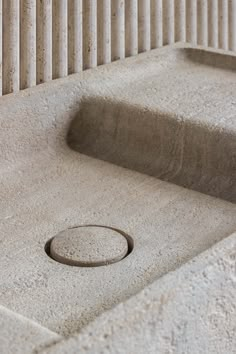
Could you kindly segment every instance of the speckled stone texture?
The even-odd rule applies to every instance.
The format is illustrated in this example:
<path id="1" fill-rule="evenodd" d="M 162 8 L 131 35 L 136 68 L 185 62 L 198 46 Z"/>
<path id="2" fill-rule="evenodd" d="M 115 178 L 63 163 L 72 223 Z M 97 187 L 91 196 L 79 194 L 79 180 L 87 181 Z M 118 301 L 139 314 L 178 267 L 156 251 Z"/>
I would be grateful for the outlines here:
<path id="1" fill-rule="evenodd" d="M 82 353 L 91 354 L 96 353 L 103 354 L 118 353 L 122 354 L 128 352 L 132 354 L 155 353 L 173 353 L 196 354 L 214 353 L 219 354 L 225 353 L 234 354 L 236 346 L 235 326 L 236 306 L 236 270 L 235 266 L 236 258 L 236 232 L 226 239 L 177 270 L 170 273 L 146 288 L 137 295 L 101 316 L 78 334 L 65 341 L 61 341 L 49 350 L 42 351 L 43 354 L 67 354 Z"/>
<path id="2" fill-rule="evenodd" d="M 32 321 L 1 306 L 0 307 L 0 352 L 5 354 L 20 353 L 32 353 L 38 351 L 43 348 L 53 345 L 62 338 L 55 333 L 54 333 Z"/>
<path id="3" fill-rule="evenodd" d="M 69 144 L 73 149 L 97 158 L 189 188 L 236 203 L 236 141 L 235 137 L 236 87 L 236 57 L 208 52 L 194 49 L 179 49 L 160 59 L 159 66 L 150 59 L 146 70 L 135 77 L 131 71 L 124 80 L 125 89 L 121 90 L 121 86 L 112 87 L 112 93 L 104 92 L 106 98 L 97 96 L 84 101 L 72 124 L 68 139 Z"/>
<path id="4" fill-rule="evenodd" d="M 128 254 L 128 242 L 124 236 L 116 231 L 108 228 L 93 226 L 85 226 L 83 227 L 77 227 L 65 230 L 60 233 L 53 238 L 50 244 L 50 254 L 52 258 L 62 263 L 76 266 L 93 267 L 111 264 L 121 260 Z"/>
<path id="5" fill-rule="evenodd" d="M 232 334 L 235 327 L 235 257 L 236 205 L 232 203 L 235 199 L 235 140 L 236 134 L 235 111 L 235 57 L 222 52 L 217 54 L 168 47 L 36 87 L 17 94 L 3 97 L 0 102 L 0 243 L 0 304 L 63 337 L 55 348 L 46 344 L 44 351 L 72 352 L 80 348 L 86 352 L 124 352 L 125 347 L 129 353 L 167 351 L 175 353 L 187 352 L 231 353 L 236 348 Z M 88 224 L 108 226 L 122 230 L 134 240 L 134 251 L 119 262 L 104 267 L 88 268 L 73 267 L 53 261 L 45 252 L 45 243 L 66 228 Z M 79 133 L 80 129 L 84 132 L 84 141 Z M 21 344 L 27 346 L 24 335 Z M 64 340 L 74 334 L 73 340 Z M 6 332 L 0 332 L 4 339 Z"/>

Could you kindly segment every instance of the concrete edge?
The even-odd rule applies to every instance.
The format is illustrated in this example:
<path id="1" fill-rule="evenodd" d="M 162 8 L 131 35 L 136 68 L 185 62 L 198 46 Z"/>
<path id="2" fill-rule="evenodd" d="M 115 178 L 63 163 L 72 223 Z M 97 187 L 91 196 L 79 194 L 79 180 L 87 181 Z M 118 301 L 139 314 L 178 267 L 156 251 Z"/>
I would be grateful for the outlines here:
<path id="1" fill-rule="evenodd" d="M 45 345 L 54 344 L 62 338 L 59 335 L 55 333 L 33 321 L 17 313 L 16 313 L 1 305 L 0 306 L 0 352 L 5 354 L 10 353 L 31 353 L 45 346 Z"/>
<path id="2" fill-rule="evenodd" d="M 149 348 L 151 354 L 165 348 L 169 350 L 174 346 L 177 354 L 177 348 L 173 341 L 174 334 L 175 340 L 185 353 L 200 353 L 213 352 L 217 353 L 230 352 L 236 347 L 236 339 L 233 333 L 235 325 L 232 321 L 236 314 L 236 294 L 234 290 L 236 286 L 236 232 L 209 249 L 176 270 L 165 275 L 144 289 L 136 295 L 112 309 L 104 313 L 86 327 L 79 333 L 67 339 L 63 339 L 54 345 L 44 349 L 39 353 L 92 353 L 122 353 L 126 349 L 130 353 L 141 353 Z M 216 318 L 222 316 L 226 317 L 223 330 L 221 321 L 219 327 L 215 325 Z M 223 297 L 226 282 L 229 290 Z M 207 332 L 205 340 L 201 338 Z M 209 319 L 213 316 L 213 322 Z M 212 311 L 208 312 L 210 306 Z M 220 314 L 217 305 L 221 310 Z M 223 304 L 219 305 L 222 300 Z"/>

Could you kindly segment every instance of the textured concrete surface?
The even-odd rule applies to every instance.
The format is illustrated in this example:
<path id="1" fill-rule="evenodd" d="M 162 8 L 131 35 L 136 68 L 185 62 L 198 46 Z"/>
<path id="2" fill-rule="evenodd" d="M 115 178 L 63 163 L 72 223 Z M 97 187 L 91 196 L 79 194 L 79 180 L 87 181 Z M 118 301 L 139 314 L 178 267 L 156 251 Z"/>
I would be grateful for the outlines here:
<path id="1" fill-rule="evenodd" d="M 49 254 L 51 257 L 59 262 L 70 265 L 81 266 L 99 266 L 106 265 L 120 261 L 128 254 L 128 242 L 124 236 L 116 231 L 109 228 L 90 226 L 82 227 L 68 229 L 63 231 L 54 237 L 50 243 L 50 250 Z"/>
<path id="2" fill-rule="evenodd" d="M 155 353 L 169 353 L 202 354 L 209 353 L 220 354 L 224 353 L 235 354 L 236 342 L 235 330 L 236 302 L 236 270 L 235 266 L 236 258 L 236 232 L 229 237 L 174 272 L 170 273 L 146 288 L 134 297 L 102 315 L 77 335 L 39 352 L 45 354 L 84 353 L 88 354 L 99 353 L 128 353 L 132 354 Z"/>
<path id="3" fill-rule="evenodd" d="M 212 245 L 231 234 L 236 228 L 236 205 L 164 182 L 132 171 L 81 155 L 68 149 L 63 152 L 45 152 L 24 164 L 16 166 L 17 170 L 14 174 L 12 169 L 3 171 L 1 178 L 1 231 L 0 270 L 1 280 L 0 303 L 14 311 L 34 320 L 53 331 L 66 335 L 76 332 L 99 314 L 138 292 L 149 283 L 168 272 L 175 269 Z M 121 229 L 134 239 L 134 251 L 122 261 L 105 267 L 89 268 L 71 267 L 54 261 L 48 257 L 44 250 L 45 243 L 59 232 L 71 226 L 93 224 L 109 226 Z"/>
<path id="4" fill-rule="evenodd" d="M 94 98 L 84 102 L 72 124 L 68 139 L 70 146 L 79 152 L 120 165 L 127 168 L 134 170 L 205 193 L 231 201 L 236 203 L 236 141 L 235 137 L 236 85 L 236 57 L 206 52 L 193 49 L 180 49 L 163 58 L 155 68 L 150 63 L 145 71 L 140 70 L 139 74 L 135 77 L 134 72 L 129 72 L 124 80 L 125 90 L 120 87 L 112 87 L 112 92 L 104 91 L 105 99 L 94 94 Z"/>
<path id="5" fill-rule="evenodd" d="M 1 306 L 0 307 L 0 352 L 6 354 L 19 353 L 23 353 L 28 354 L 40 349 L 46 346 L 53 345 L 62 338 L 55 333 L 54 333 L 32 321 Z"/>
<path id="6" fill-rule="evenodd" d="M 192 52 L 166 48 L 37 87 L 17 94 L 3 97 L 0 102 L 0 160 L 1 164 L 0 185 L 0 304 L 64 336 L 69 336 L 81 330 L 98 316 L 116 305 L 129 299 L 128 307 L 140 291 L 152 282 L 157 296 L 167 289 L 166 285 L 159 289 L 159 278 L 173 270 L 166 278 L 170 287 L 175 284 L 178 290 L 176 301 L 172 305 L 179 313 L 176 317 L 176 328 L 182 328 L 181 318 L 189 317 L 194 328 L 197 317 L 189 312 L 187 306 L 180 306 L 185 294 L 191 294 L 192 282 L 186 282 L 186 293 L 180 288 L 184 284 L 185 274 L 179 267 L 223 239 L 232 248 L 231 238 L 226 238 L 236 230 L 235 205 L 228 200 L 235 201 L 235 98 L 234 94 L 235 57 L 224 54 L 224 62 L 228 62 L 228 68 L 221 67 L 222 58 L 214 54 L 200 54 L 198 62 L 189 57 Z M 71 267 L 54 261 L 45 253 L 45 243 L 61 231 L 69 227 L 89 224 L 110 226 L 122 230 L 134 239 L 134 250 L 122 261 L 105 267 L 91 268 Z M 124 153 L 127 149 L 117 150 L 117 141 L 123 128 L 122 115 L 117 116 L 117 106 L 124 113 L 126 107 L 132 112 L 125 137 L 128 150 L 129 169 L 71 150 L 67 144 L 68 132 L 76 132 L 74 141 L 79 143 L 77 126 L 80 116 L 84 123 L 92 121 L 89 101 L 100 116 L 102 107 L 114 113 L 118 123 L 113 130 L 114 119 L 105 114 L 101 132 L 97 131 L 98 141 L 103 133 L 113 137 L 116 151 Z M 149 176 L 148 168 L 153 164 L 157 167 L 155 156 L 160 156 L 161 168 L 167 167 L 166 175 L 189 176 L 194 170 L 191 188 L 203 190 L 204 194 L 158 179 L 169 179 L 162 175 Z M 213 275 L 212 282 L 205 283 L 199 280 L 196 298 L 204 297 L 210 303 L 217 288 L 220 298 L 226 297 L 227 301 L 223 308 L 227 310 L 228 290 L 225 282 L 215 281 Z M 183 127 L 195 125 L 199 126 L 199 145 L 194 138 L 194 129 L 190 128 L 184 136 L 191 141 L 187 142 L 188 151 L 181 154 L 183 163 L 176 173 L 175 151 L 182 151 L 181 139 L 176 138 L 173 144 L 175 126 L 178 138 L 179 120 Z M 233 318 L 227 311 L 227 325 L 222 330 L 222 342 L 229 348 L 231 342 L 227 342 L 227 330 L 231 331 Z M 137 141 L 131 153 L 130 145 L 137 130 L 137 121 L 143 129 L 138 138 L 143 139 L 144 153 Z M 144 173 L 137 172 L 138 168 L 130 164 L 136 161 L 136 147 L 140 152 L 140 161 Z M 143 346 L 147 345 L 149 326 L 146 333 L 143 329 L 138 333 Z M 154 150 L 146 170 L 143 161 L 146 151 Z M 137 341 L 135 332 L 129 332 L 131 353 Z M 147 138 L 152 129 L 154 136 L 160 127 L 160 136 L 156 139 L 157 151 L 153 140 Z M 212 274 L 217 271 L 218 252 L 213 253 Z M 208 266 L 203 261 L 206 255 L 195 260 L 197 269 Z M 185 333 L 180 331 L 176 335 L 183 345 L 187 340 Z M 153 302 L 152 298 L 147 287 L 144 291 L 146 301 Z M 108 159 L 112 156 L 109 144 L 102 146 L 107 152 Z M 175 81 L 179 94 L 174 97 L 172 86 Z M 211 147 L 215 147 L 214 164 L 209 166 L 213 153 Z M 196 305 L 194 296 L 189 296 L 189 305 Z M 182 64 L 183 70 L 181 75 L 176 74 Z M 140 310 L 145 317 L 146 310 L 141 305 Z M 88 111 L 88 121 L 81 115 Z M 213 197 L 208 194 L 221 195 L 222 199 Z M 113 312 L 108 312 L 108 316 L 112 322 Z M 190 80 L 200 75 L 199 82 Z M 196 327 L 196 331 L 202 337 L 200 327 Z M 160 325 L 168 331 L 161 318 Z M 86 134 L 90 135 L 91 129 L 85 129 Z M 173 280 L 183 279 L 179 284 Z M 211 63 L 205 62 L 211 56 Z M 170 95 L 166 97 L 169 85 Z M 213 307 L 217 314 L 219 307 Z M 147 118 L 144 123 L 144 110 Z M 188 81 L 188 90 L 184 85 Z M 184 70 L 185 61 L 188 69 Z M 89 144 L 94 143 L 89 137 Z M 185 183 L 175 180 L 180 185 Z"/>

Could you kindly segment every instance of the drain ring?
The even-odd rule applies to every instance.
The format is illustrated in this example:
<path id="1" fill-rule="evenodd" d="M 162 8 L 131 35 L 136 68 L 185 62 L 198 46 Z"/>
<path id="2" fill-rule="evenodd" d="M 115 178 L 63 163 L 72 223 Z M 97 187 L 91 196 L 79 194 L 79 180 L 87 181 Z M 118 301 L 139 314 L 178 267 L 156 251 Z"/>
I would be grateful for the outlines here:
<path id="1" fill-rule="evenodd" d="M 102 266 L 118 262 L 127 256 L 133 249 L 133 239 L 121 230 L 105 226 L 95 225 L 85 225 L 83 226 L 79 226 L 67 229 L 61 232 L 51 239 L 46 245 L 45 249 L 48 255 L 53 259 L 59 262 L 67 265 L 83 267 L 93 267 Z"/>

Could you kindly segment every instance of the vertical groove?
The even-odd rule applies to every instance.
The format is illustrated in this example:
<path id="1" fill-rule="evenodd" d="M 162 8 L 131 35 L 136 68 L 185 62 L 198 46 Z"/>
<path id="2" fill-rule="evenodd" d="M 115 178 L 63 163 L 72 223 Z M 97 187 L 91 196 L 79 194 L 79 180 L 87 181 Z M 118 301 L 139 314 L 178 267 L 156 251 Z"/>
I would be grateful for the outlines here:
<path id="1" fill-rule="evenodd" d="M 219 0 L 219 47 L 225 50 L 228 50 L 228 0 Z"/>
<path id="2" fill-rule="evenodd" d="M 150 16 L 150 0 L 139 0 L 138 3 L 138 27 L 139 25 L 138 34 L 138 40 L 139 52 L 142 52 L 150 50 L 151 46 L 151 37 Z"/>
<path id="3" fill-rule="evenodd" d="M 2 0 L 0 0 L 0 96 L 2 96 L 2 39 L 3 35 L 2 30 Z"/>
<path id="4" fill-rule="evenodd" d="M 52 0 L 43 0 L 39 1 L 37 0 L 37 84 L 41 83 L 46 82 L 52 79 Z"/>
<path id="5" fill-rule="evenodd" d="M 197 35 L 198 44 L 205 46 L 209 45 L 208 44 L 208 4 L 207 0 L 198 0 L 198 37 Z"/>
<path id="6" fill-rule="evenodd" d="M 20 75 L 19 60 L 19 21 L 20 13 L 19 0 L 3 0 L 3 94 L 7 94 L 13 92 L 17 92 L 19 89 L 19 79 Z"/>
<path id="7" fill-rule="evenodd" d="M 68 73 L 68 64 L 67 41 L 67 0 L 63 0 L 57 1 L 52 1 L 53 5 L 53 63 L 53 77 L 54 79 L 66 76 Z"/>
<path id="8" fill-rule="evenodd" d="M 82 48 L 83 25 L 82 0 L 68 0 L 68 74 L 76 73 L 81 71 L 83 67 Z"/>
<path id="9" fill-rule="evenodd" d="M 236 0 L 229 0 L 229 49 L 233 51 L 236 51 Z"/>
<path id="10" fill-rule="evenodd" d="M 128 56 L 132 56 L 137 54 L 138 52 L 138 0 L 130 0 L 125 2 L 125 39 L 126 51 L 125 55 Z"/>
<path id="11" fill-rule="evenodd" d="M 157 48 L 162 46 L 163 44 L 163 13 L 162 0 L 151 0 L 151 38 L 152 36 L 151 43 L 151 47 L 153 48 Z"/>
<path id="12" fill-rule="evenodd" d="M 20 88 L 23 89 L 37 85 L 36 84 L 36 4 L 35 0 L 21 0 L 20 19 L 20 26 L 21 24 L 20 34 Z"/>
<path id="13" fill-rule="evenodd" d="M 208 0 L 208 37 L 209 35 L 208 44 L 209 46 L 214 48 L 218 48 L 218 39 L 219 35 L 218 30 L 218 0 Z"/>
<path id="14" fill-rule="evenodd" d="M 174 0 L 163 0 L 163 45 L 175 43 L 174 42 L 175 36 L 174 30 L 175 30 L 174 11 Z"/>
<path id="15" fill-rule="evenodd" d="M 98 54 L 98 65 L 110 63 L 111 61 L 111 0 L 99 0 L 97 6 L 98 36 L 98 42 L 97 46 Z"/>
<path id="16" fill-rule="evenodd" d="M 187 42 L 189 42 L 195 45 L 196 43 L 197 45 L 197 0 L 190 0 L 187 2 L 186 15 L 186 38 Z"/>
<path id="17" fill-rule="evenodd" d="M 175 0 L 175 41 L 185 42 L 186 40 L 186 0 Z"/>
<path id="18" fill-rule="evenodd" d="M 84 0 L 83 3 L 83 68 L 86 69 L 92 68 L 97 66 L 97 0 Z"/>
<path id="19" fill-rule="evenodd" d="M 124 16 L 125 18 L 125 11 L 124 6 L 125 8 L 124 0 L 112 0 L 112 43 L 111 41 L 112 47 L 112 60 L 124 59 L 125 55 L 125 21 Z"/>

